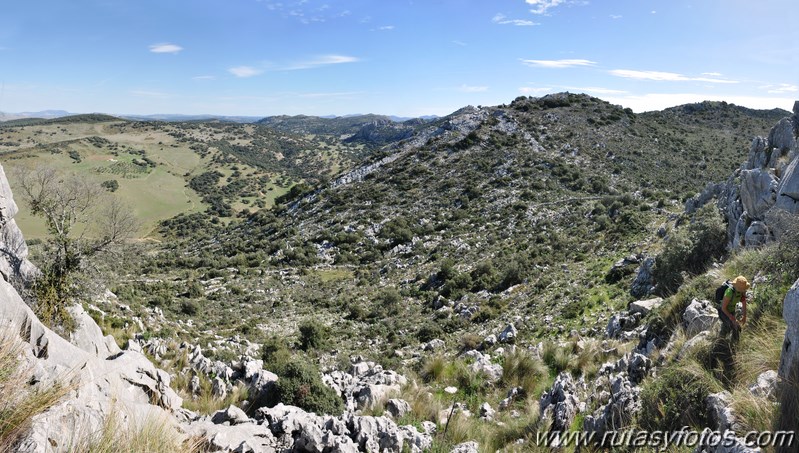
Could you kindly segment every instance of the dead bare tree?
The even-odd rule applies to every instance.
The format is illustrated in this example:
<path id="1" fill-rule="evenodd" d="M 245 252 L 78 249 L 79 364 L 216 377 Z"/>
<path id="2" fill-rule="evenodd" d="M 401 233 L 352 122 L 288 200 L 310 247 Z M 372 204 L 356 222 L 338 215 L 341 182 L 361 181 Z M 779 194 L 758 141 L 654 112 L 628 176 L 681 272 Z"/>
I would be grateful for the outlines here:
<path id="1" fill-rule="evenodd" d="M 49 167 L 40 167 L 33 169 L 21 169 L 15 172 L 22 198 L 30 207 L 32 213 L 44 220 L 49 234 L 39 266 L 43 273 L 34 284 L 37 312 L 44 322 L 51 325 L 60 324 L 69 329 L 71 319 L 66 309 L 73 292 L 73 278 L 84 269 L 88 260 L 130 237 L 138 228 L 138 224 L 131 210 L 97 184 L 75 175 L 64 175 Z"/>

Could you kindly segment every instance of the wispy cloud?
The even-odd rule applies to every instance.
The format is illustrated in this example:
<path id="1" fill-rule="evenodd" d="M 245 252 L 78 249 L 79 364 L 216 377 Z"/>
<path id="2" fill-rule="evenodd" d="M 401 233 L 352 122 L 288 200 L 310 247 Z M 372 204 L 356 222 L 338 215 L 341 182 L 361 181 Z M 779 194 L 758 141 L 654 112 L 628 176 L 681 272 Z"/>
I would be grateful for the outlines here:
<path id="1" fill-rule="evenodd" d="M 471 86 L 464 84 L 459 87 L 458 88 L 459 91 L 469 93 L 485 92 L 489 90 L 489 86 Z"/>
<path id="2" fill-rule="evenodd" d="M 508 19 L 504 14 L 498 13 L 492 18 L 492 22 L 496 24 L 503 25 L 526 26 L 531 26 L 540 25 L 540 24 L 529 20 L 517 19 Z"/>
<path id="3" fill-rule="evenodd" d="M 352 63 L 360 61 L 360 59 L 356 57 L 343 55 L 324 55 L 309 60 L 297 62 L 281 68 L 283 70 L 293 70 L 310 69 L 330 65 Z"/>
<path id="4" fill-rule="evenodd" d="M 180 46 L 175 44 L 167 43 L 160 43 L 158 44 L 154 44 L 149 46 L 150 52 L 155 53 L 168 53 L 177 54 L 184 49 Z"/>
<path id="5" fill-rule="evenodd" d="M 596 64 L 596 62 L 584 59 L 572 59 L 550 60 L 533 60 L 521 59 L 522 63 L 528 66 L 534 67 L 557 68 L 565 68 L 585 66 L 592 66 Z"/>
<path id="6" fill-rule="evenodd" d="M 599 87 L 578 87 L 564 86 L 560 88 L 562 88 L 571 91 L 576 91 L 588 93 L 605 94 L 626 94 L 629 92 L 622 90 L 611 89 Z"/>
<path id="7" fill-rule="evenodd" d="M 767 85 L 760 88 L 766 89 L 768 93 L 775 94 L 793 93 L 799 91 L 799 86 L 785 83 L 774 85 Z"/>
<path id="8" fill-rule="evenodd" d="M 721 73 L 715 72 L 702 72 L 701 75 L 713 77 L 721 77 L 722 75 Z"/>
<path id="9" fill-rule="evenodd" d="M 216 78 L 216 76 L 208 75 L 203 75 L 201 76 L 197 76 L 191 78 L 194 80 L 215 80 Z"/>
<path id="10" fill-rule="evenodd" d="M 547 93 L 552 91 L 554 90 L 550 87 L 520 87 L 519 90 L 520 93 L 529 95 L 532 94 L 536 94 Z"/>
<path id="11" fill-rule="evenodd" d="M 618 77 L 641 80 L 662 81 L 676 81 L 678 82 L 689 81 L 713 83 L 732 84 L 738 83 L 738 81 L 724 79 L 704 77 L 691 77 L 678 73 L 655 71 L 644 71 L 634 70 L 618 69 L 609 71 L 610 74 Z"/>
<path id="12" fill-rule="evenodd" d="M 561 4 L 565 3 L 565 0 L 525 0 L 527 4 L 531 5 L 534 8 L 529 11 L 534 14 L 538 14 L 540 15 L 545 14 L 551 9 Z"/>
<path id="13" fill-rule="evenodd" d="M 462 41 L 456 40 L 452 40 L 451 42 L 456 45 L 462 47 L 466 47 L 467 45 L 468 44 Z"/>
<path id="14" fill-rule="evenodd" d="M 388 25 L 386 26 L 382 26 L 377 28 L 377 30 L 382 31 L 387 31 L 394 30 L 396 27 L 393 25 Z"/>
<path id="15" fill-rule="evenodd" d="M 264 72 L 263 70 L 251 67 L 252 66 L 239 66 L 233 67 L 228 69 L 228 71 L 235 76 L 241 78 L 246 78 L 255 76 L 260 74 Z"/>
<path id="16" fill-rule="evenodd" d="M 624 16 L 620 15 L 612 14 L 609 17 L 612 19 L 617 20 L 622 18 Z"/>

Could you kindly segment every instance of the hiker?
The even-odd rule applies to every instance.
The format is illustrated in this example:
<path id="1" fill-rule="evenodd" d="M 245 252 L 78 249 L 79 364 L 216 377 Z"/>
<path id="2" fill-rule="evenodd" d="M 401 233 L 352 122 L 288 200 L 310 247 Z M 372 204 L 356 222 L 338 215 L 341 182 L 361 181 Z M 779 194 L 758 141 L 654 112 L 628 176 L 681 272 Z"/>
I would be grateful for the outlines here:
<path id="1" fill-rule="evenodd" d="M 720 336 L 725 338 L 728 333 L 732 332 L 731 338 L 733 342 L 738 342 L 741 326 L 746 323 L 747 317 L 747 307 L 746 292 L 750 285 L 745 276 L 737 276 L 731 283 L 728 281 L 716 291 L 716 297 L 718 305 L 718 312 L 721 323 Z M 736 319 L 735 314 L 738 302 L 742 303 L 742 318 L 740 322 Z"/>

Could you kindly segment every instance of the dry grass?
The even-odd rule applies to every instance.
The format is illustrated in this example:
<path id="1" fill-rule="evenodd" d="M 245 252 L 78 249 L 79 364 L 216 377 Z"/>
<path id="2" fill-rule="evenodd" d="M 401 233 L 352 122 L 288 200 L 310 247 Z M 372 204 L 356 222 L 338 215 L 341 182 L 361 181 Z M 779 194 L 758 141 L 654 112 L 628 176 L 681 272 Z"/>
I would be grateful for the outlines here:
<path id="1" fill-rule="evenodd" d="M 189 385 L 191 378 L 190 372 L 183 374 L 178 374 L 172 381 L 172 386 L 183 400 L 183 408 L 205 415 L 209 415 L 215 412 L 226 408 L 232 405 L 238 405 L 249 398 L 249 388 L 245 385 L 237 385 L 222 399 L 215 397 L 212 393 L 212 381 L 203 375 L 199 375 L 200 381 L 200 391 L 199 395 L 192 395 L 189 389 Z"/>
<path id="2" fill-rule="evenodd" d="M 747 386 L 756 382 L 758 376 L 762 373 L 769 370 L 776 370 L 779 366 L 785 327 L 784 321 L 780 318 L 767 315 L 760 318 L 757 325 L 742 330 L 740 342 L 738 346 L 735 361 L 736 382 L 742 385 Z"/>
<path id="3" fill-rule="evenodd" d="M 737 387 L 732 394 L 732 407 L 736 415 L 736 421 L 741 427 L 741 432 L 757 431 L 761 432 L 774 429 L 774 423 L 779 412 L 779 406 L 775 403 L 765 398 L 754 396 L 746 387 Z"/>
<path id="4" fill-rule="evenodd" d="M 71 388 L 58 382 L 38 386 L 30 386 L 29 381 L 32 372 L 21 360 L 20 356 L 23 350 L 23 345 L 14 332 L 6 331 L 0 334 L 0 451 L 14 451 L 14 446 L 26 432 L 30 429 L 32 418 L 57 404 Z"/>
<path id="5" fill-rule="evenodd" d="M 548 372 L 547 368 L 541 360 L 532 356 L 529 352 L 519 349 L 517 351 L 507 355 L 503 359 L 503 372 L 501 380 L 502 388 L 508 388 L 519 387 L 523 388 L 526 394 L 531 395 L 538 393 L 542 386 L 548 384 Z"/>
<path id="6" fill-rule="evenodd" d="M 167 415 L 152 415 L 140 422 L 132 421 L 130 417 L 125 417 L 113 408 L 111 412 L 106 418 L 100 431 L 82 437 L 75 445 L 71 446 L 70 451 L 74 453 L 171 453 L 176 451 L 191 453 L 200 452 L 200 441 L 195 439 L 186 439 L 176 428 L 173 421 L 169 419 Z"/>

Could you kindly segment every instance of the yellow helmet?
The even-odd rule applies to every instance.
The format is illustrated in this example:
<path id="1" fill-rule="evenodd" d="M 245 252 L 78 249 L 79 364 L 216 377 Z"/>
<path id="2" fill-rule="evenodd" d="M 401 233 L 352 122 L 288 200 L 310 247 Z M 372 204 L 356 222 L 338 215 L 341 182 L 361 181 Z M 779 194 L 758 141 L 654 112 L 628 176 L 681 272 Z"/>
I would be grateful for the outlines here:
<path id="1" fill-rule="evenodd" d="M 743 276 L 739 276 L 734 279 L 733 284 L 734 289 L 739 292 L 745 292 L 748 288 L 749 290 L 750 285 L 747 279 Z"/>

